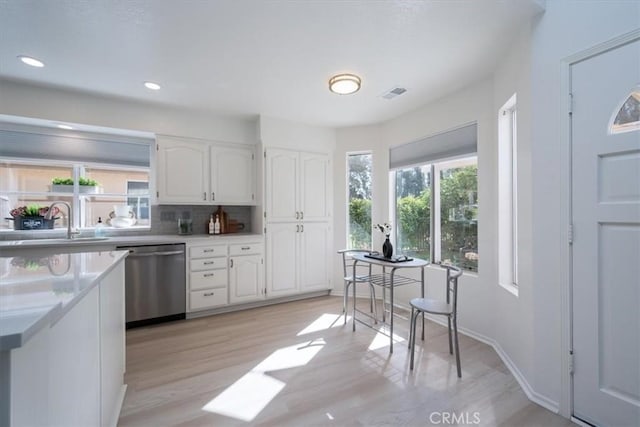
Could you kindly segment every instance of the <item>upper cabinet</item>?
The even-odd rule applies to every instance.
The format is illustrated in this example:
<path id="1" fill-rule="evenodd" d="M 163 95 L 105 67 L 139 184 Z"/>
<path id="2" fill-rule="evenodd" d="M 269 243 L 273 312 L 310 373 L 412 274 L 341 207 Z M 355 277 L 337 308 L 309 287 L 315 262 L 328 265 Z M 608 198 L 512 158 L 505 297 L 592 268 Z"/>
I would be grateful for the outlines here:
<path id="1" fill-rule="evenodd" d="M 266 217 L 268 222 L 305 221 L 323 221 L 329 219 L 330 182 L 330 165 L 329 156 L 324 154 L 301 152 L 282 149 L 267 149 L 266 154 Z"/>
<path id="2" fill-rule="evenodd" d="M 162 204 L 202 204 L 247 205 L 255 204 L 255 181 L 254 150 L 253 146 L 219 144 L 202 141 L 196 141 L 175 137 L 157 136 L 157 203 Z"/>
<path id="3" fill-rule="evenodd" d="M 167 137 L 158 137 L 157 142 L 157 197 L 158 203 L 176 203 L 203 204 L 208 202 L 209 176 L 209 147 L 205 144 L 194 142 L 188 142 L 182 139 Z"/>
<path id="4" fill-rule="evenodd" d="M 211 179 L 211 193 L 212 201 L 227 204 L 251 204 L 255 203 L 255 193 L 254 154 L 253 149 L 249 149 L 241 147 L 211 146 L 210 151 Z"/>

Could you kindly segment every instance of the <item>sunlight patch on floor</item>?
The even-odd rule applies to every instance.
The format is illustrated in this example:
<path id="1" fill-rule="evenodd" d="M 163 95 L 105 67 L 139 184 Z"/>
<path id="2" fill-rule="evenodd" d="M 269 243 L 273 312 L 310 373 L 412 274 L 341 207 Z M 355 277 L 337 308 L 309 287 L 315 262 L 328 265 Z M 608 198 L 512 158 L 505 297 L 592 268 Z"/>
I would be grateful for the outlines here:
<path id="1" fill-rule="evenodd" d="M 296 335 L 299 336 L 332 328 L 342 326 L 344 325 L 344 319 L 343 314 L 332 314 L 327 313 L 323 314 Z M 350 317 L 347 317 L 347 322 L 349 321 Z"/>
<path id="2" fill-rule="evenodd" d="M 388 347 L 390 342 L 389 336 L 389 332 L 387 328 L 383 326 L 378 329 L 378 332 L 372 341 L 367 350 L 376 350 L 384 347 Z M 406 339 L 395 334 L 393 334 L 393 338 L 394 344 L 397 343 L 406 341 Z"/>
<path id="3" fill-rule="evenodd" d="M 303 366 L 310 362 L 317 353 L 323 348 L 326 343 L 323 339 L 317 339 L 308 342 L 282 348 L 275 351 L 246 374 L 205 405 L 202 410 L 223 415 L 247 422 L 252 421 L 280 392 L 287 384 L 268 375 L 269 372 L 299 367 Z"/>

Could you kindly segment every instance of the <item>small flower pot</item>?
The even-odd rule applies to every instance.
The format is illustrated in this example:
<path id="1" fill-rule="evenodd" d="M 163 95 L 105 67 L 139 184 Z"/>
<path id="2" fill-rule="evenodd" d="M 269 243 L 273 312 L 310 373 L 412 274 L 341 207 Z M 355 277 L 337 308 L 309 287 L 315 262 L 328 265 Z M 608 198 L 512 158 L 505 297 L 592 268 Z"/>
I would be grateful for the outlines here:
<path id="1" fill-rule="evenodd" d="M 34 230 L 49 229 L 53 229 L 56 218 L 46 219 L 42 216 L 21 216 L 13 218 L 14 224 L 14 230 Z"/>

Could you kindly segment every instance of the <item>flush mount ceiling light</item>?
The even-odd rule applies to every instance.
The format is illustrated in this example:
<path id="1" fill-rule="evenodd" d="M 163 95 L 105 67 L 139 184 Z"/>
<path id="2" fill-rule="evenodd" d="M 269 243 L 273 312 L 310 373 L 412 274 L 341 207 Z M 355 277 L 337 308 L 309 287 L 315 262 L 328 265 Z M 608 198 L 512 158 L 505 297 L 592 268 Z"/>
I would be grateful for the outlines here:
<path id="1" fill-rule="evenodd" d="M 151 90 L 160 90 L 161 86 L 159 84 L 152 82 L 147 81 L 144 84 L 145 87 Z"/>
<path id="2" fill-rule="evenodd" d="M 337 94 L 344 95 L 351 94 L 356 92 L 360 89 L 361 85 L 361 80 L 358 76 L 351 74 L 340 74 L 332 77 L 329 81 L 329 89 L 333 92 Z"/>
<path id="3" fill-rule="evenodd" d="M 41 61 L 35 58 L 23 55 L 19 55 L 18 58 L 19 59 L 25 64 L 29 65 L 30 66 L 37 67 L 39 68 L 44 67 L 44 63 Z"/>

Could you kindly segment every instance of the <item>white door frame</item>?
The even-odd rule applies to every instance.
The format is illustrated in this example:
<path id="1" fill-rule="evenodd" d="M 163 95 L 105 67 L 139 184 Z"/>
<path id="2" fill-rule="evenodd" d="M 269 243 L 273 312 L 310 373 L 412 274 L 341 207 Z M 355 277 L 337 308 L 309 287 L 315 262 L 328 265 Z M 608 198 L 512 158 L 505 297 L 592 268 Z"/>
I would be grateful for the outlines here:
<path id="1" fill-rule="evenodd" d="M 560 243 L 561 265 L 561 323 L 561 392 L 559 406 L 560 414 L 580 423 L 580 420 L 572 418 L 573 408 L 573 401 L 571 367 L 572 335 L 572 248 L 570 243 L 572 214 L 571 206 L 572 202 L 571 182 L 572 172 L 572 150 L 571 144 L 572 140 L 571 115 L 572 102 L 570 93 L 571 89 L 571 79 L 570 70 L 572 65 L 624 45 L 640 39 L 640 28 L 567 57 L 561 61 L 561 164 L 566 166 L 565 170 L 560 173 L 561 178 L 560 185 L 562 194 L 559 220 L 561 224 L 566 224 Z"/>

